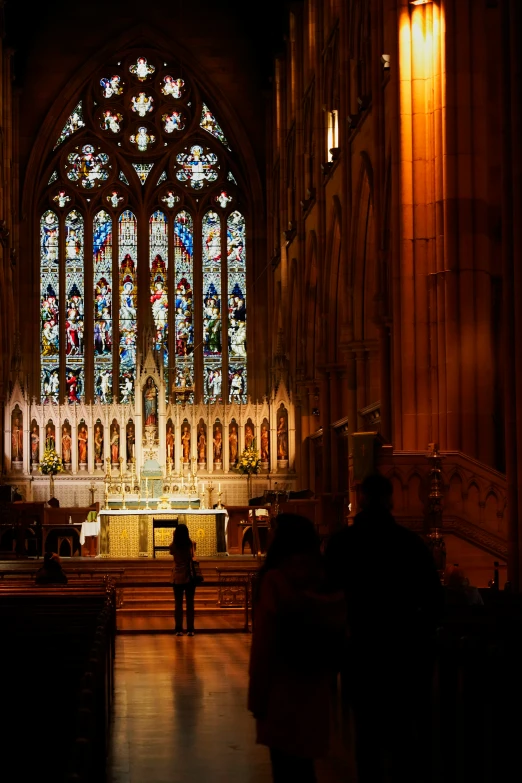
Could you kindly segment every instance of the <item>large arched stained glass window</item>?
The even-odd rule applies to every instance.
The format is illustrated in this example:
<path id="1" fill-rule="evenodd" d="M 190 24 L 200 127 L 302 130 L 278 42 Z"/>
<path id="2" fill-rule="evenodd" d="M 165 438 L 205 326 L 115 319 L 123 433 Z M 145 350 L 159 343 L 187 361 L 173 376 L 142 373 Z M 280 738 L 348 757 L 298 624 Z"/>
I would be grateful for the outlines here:
<path id="1" fill-rule="evenodd" d="M 102 210 L 94 217 L 93 234 L 93 260 L 94 282 L 93 300 L 94 304 L 94 391 L 96 401 L 103 403 L 111 403 L 113 399 L 112 384 L 112 354 L 113 336 L 112 313 L 112 219 L 106 211 Z"/>
<path id="2" fill-rule="evenodd" d="M 125 210 L 119 218 L 119 292 L 120 296 L 119 317 L 119 327 L 120 337 L 119 341 L 120 383 L 120 403 L 126 403 L 132 402 L 134 398 L 134 387 L 136 376 L 137 330 L 137 223 L 135 215 L 130 210 Z"/>
<path id="3" fill-rule="evenodd" d="M 55 139 L 39 189 L 39 221 L 41 402 L 134 404 L 138 368 L 150 344 L 163 370 L 167 403 L 223 402 L 247 403 L 247 284 L 245 215 L 235 207 L 246 198 L 240 187 L 242 176 L 231 133 L 214 113 L 216 101 L 185 73 L 181 79 L 181 65 L 140 48 L 117 55 L 70 101 L 69 118 L 61 116 L 55 125 Z"/>
<path id="4" fill-rule="evenodd" d="M 60 348 L 59 315 L 59 222 L 55 213 L 49 210 L 42 215 L 40 222 L 40 276 L 41 280 L 40 297 L 40 339 L 41 361 L 41 396 L 42 402 L 58 402 L 60 389 L 59 382 L 59 356 Z"/>

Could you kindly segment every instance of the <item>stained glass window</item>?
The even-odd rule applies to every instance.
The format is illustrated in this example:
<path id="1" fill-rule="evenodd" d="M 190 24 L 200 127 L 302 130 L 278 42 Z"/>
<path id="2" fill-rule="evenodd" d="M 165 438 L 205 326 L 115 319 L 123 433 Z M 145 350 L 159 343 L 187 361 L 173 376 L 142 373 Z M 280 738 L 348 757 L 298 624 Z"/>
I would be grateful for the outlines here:
<path id="1" fill-rule="evenodd" d="M 54 147 L 54 151 L 67 138 L 77 131 L 85 126 L 83 115 L 82 101 L 80 101 L 75 108 L 69 117 Z"/>
<path id="2" fill-rule="evenodd" d="M 41 403 L 50 402 L 59 403 L 59 352 L 60 346 L 59 315 L 59 223 L 56 214 L 51 211 L 45 211 L 40 221 L 40 337 L 41 363 Z"/>
<path id="3" fill-rule="evenodd" d="M 168 226 L 167 219 L 164 213 L 158 210 L 151 217 L 149 223 L 149 252 L 150 284 L 150 299 L 155 330 L 155 348 L 162 353 L 165 377 L 168 385 L 168 330 L 169 312 L 168 289 Z"/>
<path id="4" fill-rule="evenodd" d="M 179 131 L 184 129 L 185 125 L 184 118 L 182 113 L 177 111 L 173 111 L 162 115 L 163 126 L 165 133 L 171 133 L 175 131 Z"/>
<path id="5" fill-rule="evenodd" d="M 200 123 L 200 127 L 219 140 L 225 147 L 229 148 L 227 140 L 220 126 L 212 112 L 208 108 L 205 103 L 203 103 Z"/>
<path id="6" fill-rule="evenodd" d="M 222 334 L 221 311 L 221 230 L 219 214 L 209 210 L 203 218 L 202 231 L 203 303 L 203 326 L 204 402 L 214 402 L 221 398 L 222 382 Z"/>
<path id="7" fill-rule="evenodd" d="M 139 81 L 146 81 L 155 71 L 155 66 L 147 63 L 147 58 L 142 56 L 138 58 L 137 62 L 129 67 L 129 71 L 139 79 Z"/>
<path id="8" fill-rule="evenodd" d="M 112 309 L 112 220 L 106 211 L 102 210 L 95 215 L 93 229 L 93 254 L 94 288 L 93 294 L 94 310 L 94 392 L 96 401 L 103 403 L 111 403 L 113 399 L 112 386 L 112 356 L 113 334 Z"/>
<path id="9" fill-rule="evenodd" d="M 166 96 L 170 96 L 173 98 L 177 99 L 181 98 L 184 92 L 184 85 L 185 83 L 183 79 L 179 78 L 176 79 L 169 75 L 165 75 L 162 82 L 161 92 Z"/>
<path id="10" fill-rule="evenodd" d="M 129 139 L 132 144 L 136 144 L 138 151 L 147 151 L 148 147 L 153 144 L 157 140 L 154 134 L 148 133 L 148 129 L 144 126 L 140 126 L 137 130 L 136 134 L 130 134 Z"/>
<path id="11" fill-rule="evenodd" d="M 175 296 L 175 369 L 176 373 L 174 387 L 178 389 L 194 387 L 194 320 L 193 297 L 193 221 L 191 216 L 187 211 L 182 211 L 176 215 L 174 223 Z M 188 402 L 193 402 L 194 396 L 193 391 L 188 397 Z"/>
<path id="12" fill-rule="evenodd" d="M 42 402 L 133 403 L 135 394 L 139 325 L 154 324 L 154 348 L 161 353 L 167 400 L 194 403 L 201 393 L 205 401 L 247 402 L 247 381 L 245 217 L 234 209 L 241 202 L 236 178 L 231 171 L 238 163 L 231 152 L 223 127 L 202 97 L 198 85 L 180 78 L 180 64 L 166 63 L 152 52 L 140 50 L 129 61 L 116 55 L 77 98 L 67 122 L 56 127 L 52 139 L 58 138 L 42 184 L 49 205 L 39 217 L 41 396 Z M 149 254 L 142 270 L 144 286 L 138 286 L 138 249 Z M 150 177 L 155 164 L 147 157 L 151 151 L 161 153 L 158 170 Z M 140 204 L 154 198 L 154 207 L 143 213 Z M 185 141 L 176 148 L 176 139 L 183 134 Z M 104 188 L 98 202 L 95 192 Z"/>
<path id="13" fill-rule="evenodd" d="M 76 148 L 77 151 L 69 154 L 67 158 L 67 176 L 69 180 L 80 185 L 87 190 L 97 187 L 109 177 L 109 156 L 92 145 L 87 144 L 80 148 Z"/>
<path id="14" fill-rule="evenodd" d="M 120 296 L 119 313 L 119 325 L 120 403 L 131 403 L 134 398 L 134 387 L 136 375 L 137 323 L 137 240 L 138 236 L 136 216 L 130 211 L 126 209 L 119 218 L 119 292 Z"/>
<path id="15" fill-rule="evenodd" d="M 132 96 L 131 101 L 132 110 L 137 113 L 140 117 L 144 117 L 153 110 L 153 104 L 154 100 L 153 97 L 148 95 L 144 92 L 140 92 L 138 96 Z"/>
<path id="16" fill-rule="evenodd" d="M 122 127 L 123 117 L 119 112 L 108 109 L 102 112 L 100 119 L 100 127 L 104 130 L 110 131 L 115 134 L 119 133 Z"/>
<path id="17" fill-rule="evenodd" d="M 195 145 L 178 154 L 176 159 L 180 167 L 176 174 L 177 179 L 182 182 L 187 182 L 195 190 L 201 190 L 205 184 L 215 181 L 218 177 L 218 158 L 216 154 L 199 145 Z"/>
<path id="18" fill-rule="evenodd" d="M 132 164 L 139 178 L 142 185 L 144 185 L 146 181 L 148 176 L 154 165 L 153 163 L 148 164 L 142 163 L 134 163 Z"/>
<path id="19" fill-rule="evenodd" d="M 240 212 L 236 211 L 227 218 L 227 260 L 228 294 L 228 347 L 229 365 L 228 369 L 229 387 L 229 402 L 247 403 L 247 383 L 246 362 L 247 358 L 246 325 L 246 274 L 245 251 L 245 220 Z"/>
<path id="20" fill-rule="evenodd" d="M 100 80 L 100 85 L 102 89 L 102 96 L 107 99 L 112 97 L 121 95 L 123 91 L 123 83 L 121 77 L 118 75 L 114 75 L 110 78 L 104 77 Z"/>
<path id="21" fill-rule="evenodd" d="M 84 248 L 85 244 L 84 229 L 84 218 L 78 211 L 72 210 L 68 215 L 65 221 L 65 292 L 66 300 L 65 304 L 66 360 L 66 383 L 68 402 L 73 403 L 79 402 L 83 399 L 85 382 L 84 371 Z"/>

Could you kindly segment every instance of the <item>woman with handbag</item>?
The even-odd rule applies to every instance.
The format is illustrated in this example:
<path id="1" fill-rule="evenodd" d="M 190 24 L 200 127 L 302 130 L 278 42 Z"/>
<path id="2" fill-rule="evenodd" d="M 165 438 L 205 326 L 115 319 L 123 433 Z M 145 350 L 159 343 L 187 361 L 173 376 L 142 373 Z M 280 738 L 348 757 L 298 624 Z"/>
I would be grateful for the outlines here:
<path id="1" fill-rule="evenodd" d="M 177 636 L 183 636 L 183 594 L 185 594 L 187 621 L 187 636 L 194 636 L 194 600 L 196 585 L 193 575 L 193 560 L 196 544 L 190 540 L 188 528 L 185 524 L 180 524 L 176 527 L 169 551 L 174 557 L 174 566 L 172 574 L 175 608 L 175 632 Z"/>

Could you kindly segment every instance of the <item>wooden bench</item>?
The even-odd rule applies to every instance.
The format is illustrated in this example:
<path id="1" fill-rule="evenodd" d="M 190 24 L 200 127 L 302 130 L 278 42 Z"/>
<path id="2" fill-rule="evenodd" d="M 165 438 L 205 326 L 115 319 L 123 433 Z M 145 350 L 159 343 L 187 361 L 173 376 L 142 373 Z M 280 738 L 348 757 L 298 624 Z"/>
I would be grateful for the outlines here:
<path id="1" fill-rule="evenodd" d="M 76 779 L 91 782 L 105 778 L 106 744 L 113 690 L 113 672 L 115 648 L 115 588 L 108 585 L 106 580 L 92 581 L 82 585 L 48 586 L 22 585 L 6 580 L 0 585 L 0 621 L 3 631 L 3 643 L 0 648 L 0 669 L 3 673 L 2 696 L 10 707 L 9 720 L 4 723 L 2 740 L 15 764 L 20 781 L 42 777 L 42 765 L 49 765 L 54 780 Z M 86 756 L 78 751 L 87 747 L 89 751 Z"/>

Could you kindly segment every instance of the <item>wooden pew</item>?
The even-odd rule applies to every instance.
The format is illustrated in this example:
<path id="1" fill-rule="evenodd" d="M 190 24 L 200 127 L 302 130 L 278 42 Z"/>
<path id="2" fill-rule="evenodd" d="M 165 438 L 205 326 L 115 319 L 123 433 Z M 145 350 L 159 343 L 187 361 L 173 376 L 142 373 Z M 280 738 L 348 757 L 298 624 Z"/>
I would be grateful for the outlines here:
<path id="1" fill-rule="evenodd" d="M 11 675 L 3 680 L 2 689 L 3 702 L 10 705 L 9 721 L 4 723 L 3 741 L 19 780 L 40 779 L 48 771 L 53 780 L 80 780 L 90 783 L 105 778 L 106 742 L 112 700 L 115 632 L 115 588 L 104 580 L 89 580 L 88 584 L 57 586 L 18 585 L 6 580 L 0 585 L 0 622 L 3 632 L 3 643 L 0 647 L 0 671 Z M 78 747 L 90 749 L 86 757 L 78 754 Z"/>

